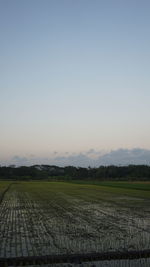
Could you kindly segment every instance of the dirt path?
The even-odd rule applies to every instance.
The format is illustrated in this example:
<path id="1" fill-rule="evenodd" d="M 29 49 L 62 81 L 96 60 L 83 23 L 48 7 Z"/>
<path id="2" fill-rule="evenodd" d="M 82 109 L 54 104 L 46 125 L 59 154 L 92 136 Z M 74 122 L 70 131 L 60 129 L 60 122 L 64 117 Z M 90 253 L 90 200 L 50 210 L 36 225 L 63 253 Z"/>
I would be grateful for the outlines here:
<path id="1" fill-rule="evenodd" d="M 0 204 L 1 204 L 6 194 L 10 189 L 12 186 L 13 185 L 18 183 L 12 182 L 14 183 L 9 184 L 7 188 L 3 191 L 0 197 Z"/>

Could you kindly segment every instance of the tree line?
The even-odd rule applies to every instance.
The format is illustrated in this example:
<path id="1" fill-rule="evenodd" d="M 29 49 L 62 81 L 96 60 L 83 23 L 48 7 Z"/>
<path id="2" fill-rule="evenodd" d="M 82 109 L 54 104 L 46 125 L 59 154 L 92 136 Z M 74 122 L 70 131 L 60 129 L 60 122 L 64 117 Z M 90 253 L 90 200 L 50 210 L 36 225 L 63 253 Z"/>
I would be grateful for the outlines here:
<path id="1" fill-rule="evenodd" d="M 150 166 L 146 165 L 139 165 L 117 166 L 112 165 L 110 166 L 101 166 L 97 168 L 93 168 L 89 167 L 88 168 L 76 167 L 72 166 L 60 167 L 52 165 L 34 165 L 29 167 L 25 166 L 15 167 L 17 166 L 0 166 L 0 179 L 3 180 L 7 179 L 16 180 L 35 180 L 39 179 L 42 180 L 46 179 L 53 180 L 97 180 L 101 181 L 110 180 L 150 180 Z"/>

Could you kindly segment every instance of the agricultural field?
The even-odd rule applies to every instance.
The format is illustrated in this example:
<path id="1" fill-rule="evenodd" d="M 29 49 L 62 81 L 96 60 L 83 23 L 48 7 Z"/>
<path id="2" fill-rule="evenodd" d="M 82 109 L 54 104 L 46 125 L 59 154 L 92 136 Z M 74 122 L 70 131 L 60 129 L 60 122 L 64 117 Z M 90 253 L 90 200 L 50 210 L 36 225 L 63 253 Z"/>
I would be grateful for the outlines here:
<path id="1" fill-rule="evenodd" d="M 31 182 L 9 182 L 0 182 L 0 258 L 22 257 L 64 254 L 87 253 L 135 250 L 140 250 L 149 249 L 150 239 L 150 182 L 131 182 L 110 182 L 95 184 L 95 185 L 84 183 L 48 182 L 41 182 L 37 181 Z"/>

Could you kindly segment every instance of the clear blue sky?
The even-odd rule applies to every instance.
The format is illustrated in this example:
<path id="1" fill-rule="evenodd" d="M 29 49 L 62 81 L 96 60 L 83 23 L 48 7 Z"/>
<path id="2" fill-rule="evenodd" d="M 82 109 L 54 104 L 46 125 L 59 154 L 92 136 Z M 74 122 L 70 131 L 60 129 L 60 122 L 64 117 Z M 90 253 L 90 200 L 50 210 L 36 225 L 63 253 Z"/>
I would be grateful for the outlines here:
<path id="1" fill-rule="evenodd" d="M 47 156 L 54 151 L 61 153 L 70 152 L 81 152 L 93 148 L 97 150 L 106 150 L 122 148 L 131 148 L 140 147 L 150 149 L 150 54 L 150 0 L 139 0 L 62 0 L 0 0 L 0 159 L 15 155 L 28 155 L 33 154 L 40 157 Z"/>

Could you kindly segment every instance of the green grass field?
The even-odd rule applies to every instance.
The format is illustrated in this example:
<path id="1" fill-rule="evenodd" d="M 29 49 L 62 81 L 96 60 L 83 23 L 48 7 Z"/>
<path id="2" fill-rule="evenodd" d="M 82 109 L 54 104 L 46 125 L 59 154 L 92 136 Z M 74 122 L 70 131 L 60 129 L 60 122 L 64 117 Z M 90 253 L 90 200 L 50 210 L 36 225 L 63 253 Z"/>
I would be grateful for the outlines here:
<path id="1" fill-rule="evenodd" d="M 76 181 L 71 181 L 71 183 L 82 184 L 96 185 L 103 186 L 114 187 L 119 188 L 130 189 L 134 189 L 141 190 L 150 191 L 150 182 L 148 181 L 143 181 L 145 182 L 141 181 L 142 182 L 138 181 L 127 182 L 125 181 L 114 181 L 116 182 L 110 181 L 95 181 L 97 180 L 91 181 L 75 180 Z"/>
<path id="2" fill-rule="evenodd" d="M 69 183 L 65 182 L 41 182 L 37 181 L 39 182 L 24 182 L 18 183 L 18 187 L 22 190 L 26 190 L 31 193 L 42 199 L 45 198 L 53 198 L 54 194 L 62 193 L 84 199 L 84 200 L 99 201 L 101 200 L 108 201 L 112 199 L 114 201 L 121 197 L 125 197 L 128 199 L 129 197 L 136 198 L 134 199 L 139 198 L 139 203 L 140 199 L 150 199 L 150 182 L 100 182 L 95 184 L 91 184 L 82 182 L 83 183 L 73 182 Z"/>

